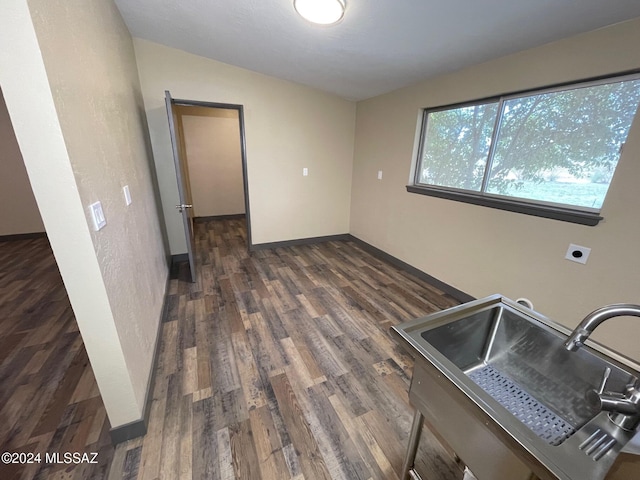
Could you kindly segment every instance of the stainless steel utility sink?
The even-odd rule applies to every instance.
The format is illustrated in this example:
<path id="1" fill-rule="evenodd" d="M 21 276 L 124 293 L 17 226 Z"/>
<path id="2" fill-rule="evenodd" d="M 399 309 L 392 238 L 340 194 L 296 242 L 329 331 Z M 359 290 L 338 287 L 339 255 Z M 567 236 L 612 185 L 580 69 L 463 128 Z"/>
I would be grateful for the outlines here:
<path id="1" fill-rule="evenodd" d="M 495 295 L 393 327 L 392 331 L 416 360 L 410 398 L 420 416 L 425 415 L 480 480 L 532 478 L 532 473 L 543 479 L 599 480 L 605 478 L 622 449 L 636 433 L 624 430 L 610 422 L 607 412 L 603 412 L 586 400 L 586 393 L 601 386 L 605 371 L 609 373 L 606 390 L 620 392 L 640 375 L 640 365 L 593 342 L 575 352 L 567 351 L 563 345 L 571 331 L 527 308 L 499 295 Z M 407 478 L 413 461 L 411 444 L 403 475 Z M 414 420 L 414 428 L 423 423 L 420 418 Z"/>

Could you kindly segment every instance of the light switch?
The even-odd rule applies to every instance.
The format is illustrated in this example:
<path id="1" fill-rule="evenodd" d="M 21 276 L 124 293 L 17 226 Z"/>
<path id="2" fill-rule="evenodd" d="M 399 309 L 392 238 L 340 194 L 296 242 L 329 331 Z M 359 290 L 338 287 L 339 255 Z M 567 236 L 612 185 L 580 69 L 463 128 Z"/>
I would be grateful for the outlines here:
<path id="1" fill-rule="evenodd" d="M 130 191 L 128 185 L 127 185 L 123 187 L 123 191 L 126 205 L 128 206 L 132 203 Z"/>
<path id="2" fill-rule="evenodd" d="M 124 203 L 125 203 L 128 205 L 126 206 L 131 205 L 131 193 L 129 190 L 129 185 L 124 185 L 126 186 L 122 187 L 122 191 L 124 194 Z"/>
<path id="3" fill-rule="evenodd" d="M 308 176 L 308 168 L 304 167 L 303 170 L 303 176 Z"/>
<path id="4" fill-rule="evenodd" d="M 378 180 L 382 180 L 383 175 L 383 171 L 381 170 L 379 170 L 377 174 L 377 178 Z"/>
<path id="5" fill-rule="evenodd" d="M 99 201 L 90 205 L 89 207 L 92 217 L 94 223 L 94 227 L 97 232 L 106 225 L 106 219 L 103 212 L 102 207 Z"/>

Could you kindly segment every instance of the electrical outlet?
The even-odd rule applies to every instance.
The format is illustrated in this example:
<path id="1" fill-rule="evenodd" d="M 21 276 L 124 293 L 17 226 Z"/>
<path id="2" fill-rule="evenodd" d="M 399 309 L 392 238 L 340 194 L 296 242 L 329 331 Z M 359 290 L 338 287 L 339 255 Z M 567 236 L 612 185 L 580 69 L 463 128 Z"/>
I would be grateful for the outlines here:
<path id="1" fill-rule="evenodd" d="M 591 251 L 590 248 L 573 244 L 570 244 L 565 256 L 565 259 L 582 264 L 586 264 Z"/>
<path id="2" fill-rule="evenodd" d="M 303 170 L 303 176 L 308 176 L 308 168 L 304 167 Z"/>
<path id="3" fill-rule="evenodd" d="M 382 180 L 383 176 L 383 171 L 381 170 L 379 170 L 377 174 L 377 178 L 378 180 Z"/>

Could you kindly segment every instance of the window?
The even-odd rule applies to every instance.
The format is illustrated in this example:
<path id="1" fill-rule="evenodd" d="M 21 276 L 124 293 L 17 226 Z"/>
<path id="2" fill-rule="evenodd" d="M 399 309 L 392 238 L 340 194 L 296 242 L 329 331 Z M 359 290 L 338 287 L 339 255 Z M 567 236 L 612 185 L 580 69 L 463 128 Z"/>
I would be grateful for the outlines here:
<path id="1" fill-rule="evenodd" d="M 599 213 L 640 101 L 640 74 L 630 75 L 517 94 L 461 105 L 425 110 L 421 143 L 416 169 L 414 184 L 407 187 L 409 191 L 524 213 L 591 225 L 596 225 L 601 218 Z"/>

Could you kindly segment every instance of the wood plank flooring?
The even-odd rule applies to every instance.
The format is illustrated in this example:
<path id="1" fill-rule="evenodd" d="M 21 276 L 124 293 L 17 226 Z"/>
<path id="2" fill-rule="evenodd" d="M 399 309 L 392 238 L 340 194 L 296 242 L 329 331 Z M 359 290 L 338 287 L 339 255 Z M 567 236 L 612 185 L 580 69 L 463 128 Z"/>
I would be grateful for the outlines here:
<path id="1" fill-rule="evenodd" d="M 148 435 L 117 446 L 109 479 L 307 479 L 397 479 L 404 456 L 413 411 L 408 402 L 408 386 L 412 360 L 401 351 L 387 333 L 390 326 L 458 303 L 428 284 L 370 256 L 351 242 L 333 242 L 247 253 L 244 220 L 207 220 L 196 225 L 198 283 L 187 283 L 185 265 L 172 270 L 167 320 L 163 325 Z M 425 480 L 451 480 L 462 478 L 461 466 L 426 428 L 421 445 L 419 470 Z"/>
<path id="2" fill-rule="evenodd" d="M 0 479 L 4 480 L 105 478 L 114 452 L 109 436 L 109 423 L 65 289 L 47 238 L 0 242 L 0 452 L 41 453 L 41 463 L 0 465 Z M 45 463 L 45 453 L 64 453 L 66 452 L 98 452 L 97 464 L 68 465 L 64 463 Z"/>

